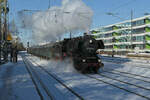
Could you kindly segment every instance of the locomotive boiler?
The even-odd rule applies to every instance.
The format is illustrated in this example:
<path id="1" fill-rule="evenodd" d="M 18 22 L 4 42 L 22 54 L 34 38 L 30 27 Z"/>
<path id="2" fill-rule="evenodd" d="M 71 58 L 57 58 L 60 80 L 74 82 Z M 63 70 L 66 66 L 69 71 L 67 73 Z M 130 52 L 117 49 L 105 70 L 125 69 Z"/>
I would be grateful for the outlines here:
<path id="1" fill-rule="evenodd" d="M 64 39 L 63 41 L 52 43 L 45 45 L 32 47 L 28 48 L 28 52 L 34 55 L 48 59 L 52 59 L 53 58 L 58 59 L 62 59 L 69 58 L 73 60 L 73 64 L 75 69 L 82 73 L 97 73 L 99 69 L 100 68 L 104 66 L 104 65 L 101 60 L 97 55 L 96 51 L 99 49 L 104 49 L 104 44 L 102 40 L 95 40 L 92 35 L 85 35 L 80 37 Z"/>

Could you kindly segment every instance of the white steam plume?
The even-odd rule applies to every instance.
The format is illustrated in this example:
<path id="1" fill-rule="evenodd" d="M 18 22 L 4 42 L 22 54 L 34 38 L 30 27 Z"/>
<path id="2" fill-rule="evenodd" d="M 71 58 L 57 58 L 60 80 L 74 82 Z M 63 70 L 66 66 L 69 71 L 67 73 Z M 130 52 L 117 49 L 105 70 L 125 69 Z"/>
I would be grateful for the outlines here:
<path id="1" fill-rule="evenodd" d="M 25 20 L 23 21 L 25 25 L 22 25 L 26 28 L 27 28 L 31 27 L 33 32 L 32 34 L 33 38 L 36 42 L 41 42 L 55 40 L 59 37 L 65 33 L 70 32 L 83 31 L 88 31 L 92 22 L 93 11 L 82 2 L 82 0 L 63 0 L 62 2 L 62 6 L 60 7 L 52 7 L 46 11 L 44 11 L 38 12 L 33 14 L 29 22 L 29 16 L 28 18 L 24 18 Z M 31 23 L 32 21 L 32 25 Z"/>

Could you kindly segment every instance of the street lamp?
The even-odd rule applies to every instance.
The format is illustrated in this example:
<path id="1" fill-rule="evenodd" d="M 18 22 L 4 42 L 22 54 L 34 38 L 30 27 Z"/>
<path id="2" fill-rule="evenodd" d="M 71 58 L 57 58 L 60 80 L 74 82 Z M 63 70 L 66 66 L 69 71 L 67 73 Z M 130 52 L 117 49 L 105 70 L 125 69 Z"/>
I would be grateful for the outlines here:
<path id="1" fill-rule="evenodd" d="M 145 15 L 150 15 L 150 13 L 146 12 L 146 13 L 143 14 Z"/>
<path id="2" fill-rule="evenodd" d="M 126 20 L 125 19 L 118 16 L 117 17 L 118 14 L 117 13 L 107 12 L 106 15 L 108 15 L 118 18 L 122 21 Z"/>
<path id="3" fill-rule="evenodd" d="M 133 49 L 133 48 L 132 41 L 133 43 L 132 39 L 133 35 L 132 37 L 132 31 L 133 33 L 132 29 L 133 23 L 132 24 L 133 20 L 133 10 L 131 10 L 131 22 L 129 23 L 131 23 L 130 27 L 131 33 L 131 42 L 130 40 L 131 44 L 131 47 L 129 48 Z M 117 17 L 117 12 L 116 14 L 111 12 L 107 12 L 106 14 L 111 16 L 119 18 L 121 21 L 124 21 L 125 19 L 118 16 Z M 147 14 L 149 13 L 144 13 Z M 125 30 L 124 32 L 126 32 Z"/>
<path id="4" fill-rule="evenodd" d="M 131 49 L 133 49 L 133 42 L 132 44 L 133 40 L 133 28 L 132 30 L 133 22 L 133 11 L 131 9 Z"/>
<path id="5" fill-rule="evenodd" d="M 48 10 L 50 7 L 50 0 L 49 1 Z"/>

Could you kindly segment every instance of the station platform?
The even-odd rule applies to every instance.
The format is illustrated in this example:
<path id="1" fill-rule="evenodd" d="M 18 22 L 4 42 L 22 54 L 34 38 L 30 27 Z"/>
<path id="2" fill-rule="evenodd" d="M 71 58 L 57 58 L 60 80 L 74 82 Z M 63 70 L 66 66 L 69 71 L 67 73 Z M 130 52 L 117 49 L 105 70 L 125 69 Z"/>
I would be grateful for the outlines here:
<path id="1" fill-rule="evenodd" d="M 30 77 L 28 73 L 22 58 L 19 54 L 18 56 L 18 61 L 17 63 L 13 63 L 9 62 L 5 64 L 0 65 L 0 100 L 40 100 L 40 98 Z"/>

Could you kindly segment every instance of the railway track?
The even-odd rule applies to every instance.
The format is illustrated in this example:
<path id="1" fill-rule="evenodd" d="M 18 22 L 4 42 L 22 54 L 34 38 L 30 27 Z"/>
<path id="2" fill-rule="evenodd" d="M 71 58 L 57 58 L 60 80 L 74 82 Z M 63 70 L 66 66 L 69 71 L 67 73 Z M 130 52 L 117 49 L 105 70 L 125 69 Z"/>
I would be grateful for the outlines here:
<path id="1" fill-rule="evenodd" d="M 146 67 L 142 66 L 143 67 L 139 66 L 135 66 L 135 64 L 133 67 L 143 68 L 148 69 L 150 69 L 150 67 Z M 107 61 L 105 62 L 109 62 L 117 64 L 123 64 L 120 62 L 111 61 Z M 133 64 L 132 63 L 132 65 L 133 65 Z"/>
<path id="2" fill-rule="evenodd" d="M 125 91 L 136 95 L 141 97 L 147 99 L 147 100 L 150 100 L 150 97 L 144 96 L 144 95 L 135 92 L 106 81 L 103 80 L 99 78 L 97 78 L 91 75 L 84 75 L 88 77 L 120 89 Z M 102 77 L 105 77 L 105 76 L 102 76 Z M 110 79 L 113 80 L 113 79 L 109 78 Z M 108 78 L 108 77 L 107 77 Z"/>
<path id="3" fill-rule="evenodd" d="M 113 69 L 113 72 L 123 73 L 124 74 L 131 75 L 135 77 L 137 76 L 142 78 L 147 79 L 148 79 L 149 81 L 150 77 L 141 75 L 131 73 L 127 72 L 121 71 L 115 69 L 109 68 L 105 68 L 106 70 L 111 70 L 112 71 Z M 109 71 L 109 72 L 110 72 L 111 71 Z"/>
<path id="4" fill-rule="evenodd" d="M 112 59 L 104 59 L 105 62 L 109 62 L 117 64 L 123 64 L 121 63 L 125 62 L 125 60 L 121 60 L 117 61 Z M 135 66 L 135 64 L 133 67 L 143 68 L 150 69 L 150 67 L 146 67 L 142 66 L 143 67 L 139 66 Z M 133 62 L 136 63 L 140 63 L 138 64 L 143 63 L 145 62 L 143 62 Z"/>
<path id="5" fill-rule="evenodd" d="M 148 83 L 150 83 L 150 81 L 145 80 L 133 77 L 134 76 L 127 76 L 127 75 L 114 72 L 103 70 L 103 72 L 114 74 L 121 76 L 130 78 L 141 81 Z"/>
<path id="6" fill-rule="evenodd" d="M 103 76 L 103 77 L 111 79 L 119 82 L 133 86 L 134 86 L 138 88 L 139 88 L 150 91 L 150 89 L 149 88 L 145 88 L 145 87 L 134 84 L 124 81 L 120 80 L 116 78 L 113 78 L 110 76 L 105 75 L 101 73 L 98 73 L 98 75 Z"/>
<path id="7" fill-rule="evenodd" d="M 26 59 L 26 58 L 23 57 L 23 60 L 25 64 L 27 70 L 29 74 L 36 89 L 38 93 L 38 95 L 39 95 L 41 100 L 45 100 L 44 99 L 43 93 L 42 93 L 40 88 L 38 84 L 39 83 L 42 88 L 45 92 L 49 98 L 51 100 L 55 100 L 55 99 L 52 95 L 50 91 L 48 90 L 47 86 L 45 86 L 41 79 L 40 79 L 38 75 L 31 66 Z M 35 77 L 33 77 L 34 75 Z M 36 77 L 36 79 L 34 78 Z M 37 84 L 37 82 L 38 82 L 38 83 Z"/>
<path id="8" fill-rule="evenodd" d="M 33 63 L 34 61 L 34 65 L 35 64 L 45 72 L 51 77 L 54 79 L 63 86 L 67 89 L 73 94 L 81 100 L 86 100 L 84 98 L 77 93 L 70 87 L 69 87 L 62 82 L 62 81 L 58 79 L 58 77 L 45 69 L 40 65 L 35 62 L 35 61 L 30 59 Z"/>
<path id="9" fill-rule="evenodd" d="M 134 67 L 143 68 L 150 69 L 150 67 L 146 67 L 136 66 L 132 66 Z"/>

